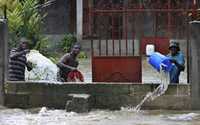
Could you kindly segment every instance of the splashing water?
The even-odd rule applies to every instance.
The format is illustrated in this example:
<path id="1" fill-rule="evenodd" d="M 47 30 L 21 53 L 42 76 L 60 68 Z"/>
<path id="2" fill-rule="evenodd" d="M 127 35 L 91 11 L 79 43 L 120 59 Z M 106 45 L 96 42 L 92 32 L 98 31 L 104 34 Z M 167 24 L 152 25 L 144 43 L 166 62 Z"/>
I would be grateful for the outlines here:
<path id="1" fill-rule="evenodd" d="M 33 68 L 30 72 L 26 70 L 25 75 L 26 81 L 57 81 L 57 73 L 58 69 L 56 65 L 49 59 L 44 56 L 36 50 L 31 50 L 29 54 L 27 54 L 27 61 L 32 63 L 33 67 Z"/>
<path id="2" fill-rule="evenodd" d="M 167 119 L 177 121 L 190 121 L 194 119 L 200 115 L 196 113 L 187 113 L 185 114 L 178 114 L 171 116 L 167 116 Z"/>
<path id="3" fill-rule="evenodd" d="M 148 101 L 152 101 L 156 98 L 164 94 L 165 92 L 168 88 L 169 82 L 170 84 L 169 73 L 162 70 L 160 72 L 161 84 L 152 92 L 148 92 L 144 98 L 133 110 L 137 112 L 139 112 L 141 108 L 141 107 L 144 103 L 144 102 Z"/>
<path id="4" fill-rule="evenodd" d="M 64 110 L 57 110 L 49 109 L 45 107 L 41 107 L 43 108 L 30 109 L 26 110 L 18 109 L 9 109 L 5 108 L 0 110 L 0 125 L 199 125 L 200 121 L 200 113 L 199 111 L 195 111 L 195 113 L 190 113 L 190 111 L 181 111 L 155 110 L 146 110 L 138 113 L 134 112 L 124 111 L 120 111 L 98 110 L 94 110 L 90 112 L 86 113 L 81 113 L 67 112 Z"/>

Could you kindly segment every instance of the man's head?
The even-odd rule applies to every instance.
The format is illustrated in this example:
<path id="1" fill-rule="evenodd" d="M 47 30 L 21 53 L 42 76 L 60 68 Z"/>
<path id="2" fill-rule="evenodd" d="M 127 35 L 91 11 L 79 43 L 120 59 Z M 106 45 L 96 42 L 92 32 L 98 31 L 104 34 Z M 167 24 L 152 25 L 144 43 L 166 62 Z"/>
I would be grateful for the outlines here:
<path id="1" fill-rule="evenodd" d="M 28 46 L 29 42 L 28 39 L 27 39 L 23 37 L 23 38 L 20 39 L 20 41 L 19 48 L 23 50 L 28 49 L 30 47 Z"/>
<path id="2" fill-rule="evenodd" d="M 179 43 L 174 41 L 172 41 L 169 46 L 169 48 L 171 55 L 176 55 L 180 50 Z"/>
<path id="3" fill-rule="evenodd" d="M 76 55 L 78 55 L 80 53 L 81 47 L 80 43 L 75 43 L 72 48 L 71 52 Z"/>

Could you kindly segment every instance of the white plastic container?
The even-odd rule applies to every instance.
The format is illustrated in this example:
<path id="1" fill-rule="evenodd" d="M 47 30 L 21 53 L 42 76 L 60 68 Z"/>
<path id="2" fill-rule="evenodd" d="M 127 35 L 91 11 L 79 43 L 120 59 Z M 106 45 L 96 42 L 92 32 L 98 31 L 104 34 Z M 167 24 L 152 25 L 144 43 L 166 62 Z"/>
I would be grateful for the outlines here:
<path id="1" fill-rule="evenodd" d="M 155 52 L 155 45 L 153 44 L 147 44 L 146 47 L 146 55 L 149 56 L 153 53 Z"/>

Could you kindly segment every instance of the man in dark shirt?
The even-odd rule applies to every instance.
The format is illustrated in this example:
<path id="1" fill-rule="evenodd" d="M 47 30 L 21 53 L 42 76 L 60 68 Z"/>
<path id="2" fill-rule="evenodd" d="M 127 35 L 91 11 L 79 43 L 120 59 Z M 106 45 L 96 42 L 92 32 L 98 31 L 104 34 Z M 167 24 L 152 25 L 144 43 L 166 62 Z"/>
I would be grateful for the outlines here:
<path id="1" fill-rule="evenodd" d="M 27 65 L 27 69 L 30 70 L 31 70 L 31 66 L 27 64 L 26 54 L 30 52 L 30 50 L 28 48 L 28 40 L 25 38 L 21 38 L 20 41 L 19 47 L 17 48 L 12 49 L 10 52 L 9 58 L 8 71 L 8 80 L 13 81 L 24 81 L 25 79 L 25 68 Z"/>
<path id="2" fill-rule="evenodd" d="M 57 65 L 59 69 L 58 74 L 58 81 L 67 82 L 68 82 L 68 75 L 71 71 L 76 70 L 78 66 L 78 62 L 76 58 L 79 53 L 81 48 L 80 44 L 76 43 L 73 47 L 70 53 L 65 54 L 60 60 Z"/>

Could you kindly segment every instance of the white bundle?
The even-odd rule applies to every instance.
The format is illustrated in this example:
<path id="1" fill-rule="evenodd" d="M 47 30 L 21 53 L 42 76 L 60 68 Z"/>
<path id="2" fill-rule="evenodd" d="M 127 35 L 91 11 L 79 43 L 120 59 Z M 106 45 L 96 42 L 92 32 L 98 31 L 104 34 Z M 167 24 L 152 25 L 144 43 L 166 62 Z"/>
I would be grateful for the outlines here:
<path id="1" fill-rule="evenodd" d="M 57 64 L 54 64 L 51 60 L 44 56 L 36 50 L 31 50 L 29 54 L 26 55 L 27 59 L 27 61 L 32 63 L 33 67 L 34 68 L 30 71 L 27 71 L 27 69 L 25 75 L 26 81 L 57 81 L 57 73 L 58 69 L 56 65 Z"/>

